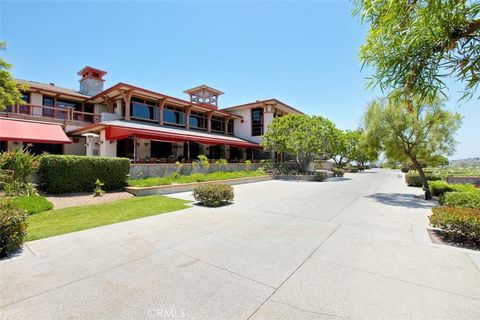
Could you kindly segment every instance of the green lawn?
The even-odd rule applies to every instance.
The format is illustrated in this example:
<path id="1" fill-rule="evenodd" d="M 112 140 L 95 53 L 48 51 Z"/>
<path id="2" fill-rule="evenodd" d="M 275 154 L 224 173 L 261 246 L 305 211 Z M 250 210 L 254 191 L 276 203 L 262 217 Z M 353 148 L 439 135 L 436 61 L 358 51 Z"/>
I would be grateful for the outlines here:
<path id="1" fill-rule="evenodd" d="M 25 241 L 36 240 L 53 236 L 91 228 L 115 223 L 169 212 L 187 208 L 188 201 L 184 200 L 170 198 L 159 195 L 154 195 L 150 196 L 137 197 L 125 199 L 103 204 L 83 206 L 46 211 L 33 215 L 28 218 L 28 234 Z"/>
<path id="2" fill-rule="evenodd" d="M 16 207 L 27 211 L 29 215 L 53 209 L 53 204 L 44 197 L 37 195 L 32 195 L 30 196 L 21 196 L 12 198 L 11 203 Z"/>
<path id="3" fill-rule="evenodd" d="M 225 172 L 214 172 L 206 174 L 197 173 L 189 175 L 181 175 L 176 177 L 174 176 L 145 178 L 147 179 L 129 180 L 128 182 L 129 186 L 136 187 L 145 187 L 167 185 L 176 184 L 180 184 L 196 182 L 214 181 L 231 179 L 247 177 L 264 176 L 266 174 L 262 171 L 247 171 Z"/>

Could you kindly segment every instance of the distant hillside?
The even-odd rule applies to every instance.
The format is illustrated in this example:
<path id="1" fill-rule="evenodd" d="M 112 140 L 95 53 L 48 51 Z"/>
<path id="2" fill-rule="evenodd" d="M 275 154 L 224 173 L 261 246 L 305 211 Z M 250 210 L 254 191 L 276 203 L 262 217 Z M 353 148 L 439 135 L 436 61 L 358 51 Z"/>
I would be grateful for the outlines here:
<path id="1" fill-rule="evenodd" d="M 455 160 L 451 160 L 449 161 L 450 165 L 455 166 L 465 166 L 463 167 L 471 166 L 480 166 L 480 157 L 476 157 L 472 158 Z"/>

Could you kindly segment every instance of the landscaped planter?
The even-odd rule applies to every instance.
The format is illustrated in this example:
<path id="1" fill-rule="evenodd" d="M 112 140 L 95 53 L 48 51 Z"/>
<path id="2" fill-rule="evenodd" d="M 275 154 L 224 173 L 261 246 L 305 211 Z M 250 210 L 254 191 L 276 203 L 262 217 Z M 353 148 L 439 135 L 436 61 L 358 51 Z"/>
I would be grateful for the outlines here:
<path id="1" fill-rule="evenodd" d="M 194 187 L 212 183 L 219 183 L 233 185 L 266 181 L 271 180 L 307 181 L 314 181 L 314 176 L 290 175 L 266 175 L 264 176 L 248 177 L 242 178 L 222 180 L 213 181 L 197 182 L 181 184 L 176 184 L 159 186 L 143 187 L 125 187 L 124 190 L 136 196 L 141 196 L 157 194 L 162 194 L 162 195 L 175 193 L 192 191 Z M 328 176 L 331 177 L 332 173 Z"/>

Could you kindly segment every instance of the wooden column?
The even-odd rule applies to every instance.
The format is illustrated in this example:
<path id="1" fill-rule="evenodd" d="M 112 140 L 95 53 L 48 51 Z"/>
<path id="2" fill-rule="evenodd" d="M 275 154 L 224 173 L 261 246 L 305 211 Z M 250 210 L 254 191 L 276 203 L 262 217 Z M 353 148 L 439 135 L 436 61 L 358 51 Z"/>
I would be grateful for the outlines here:
<path id="1" fill-rule="evenodd" d="M 123 97 L 125 104 L 125 114 L 124 116 L 125 120 L 130 120 L 131 106 L 131 102 L 132 90 L 128 90 L 130 91 L 124 93 Z"/>
<path id="2" fill-rule="evenodd" d="M 190 106 L 189 105 L 186 109 L 186 129 L 189 129 L 190 126 L 189 119 L 190 114 L 191 110 L 192 107 Z"/>
<path id="3" fill-rule="evenodd" d="M 231 121 L 230 117 L 226 116 L 225 119 L 225 126 L 224 131 L 225 135 L 228 135 L 228 126 L 230 119 Z M 232 120 L 233 122 L 233 119 Z"/>
<path id="4" fill-rule="evenodd" d="M 134 135 L 134 152 L 133 157 L 134 155 L 134 161 L 132 162 L 136 163 L 138 149 L 137 151 L 137 137 L 138 136 Z"/>
<path id="5" fill-rule="evenodd" d="M 211 119 L 213 112 L 214 111 L 211 111 L 207 113 L 207 130 L 210 134 L 211 130 Z"/>
<path id="6" fill-rule="evenodd" d="M 164 107 L 166 100 L 166 98 L 163 98 L 158 101 L 159 115 L 159 125 L 163 126 L 163 113 Z"/>

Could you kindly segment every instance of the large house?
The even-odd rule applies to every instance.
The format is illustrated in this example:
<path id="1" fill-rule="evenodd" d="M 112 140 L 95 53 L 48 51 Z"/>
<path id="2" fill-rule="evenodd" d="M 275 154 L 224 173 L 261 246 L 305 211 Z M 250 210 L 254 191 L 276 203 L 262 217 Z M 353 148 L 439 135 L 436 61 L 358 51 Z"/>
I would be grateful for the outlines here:
<path id="1" fill-rule="evenodd" d="M 9 107 L 0 113 L 0 150 L 10 150 L 23 146 L 35 153 L 65 154 L 116 157 L 128 157 L 134 162 L 161 163 L 179 161 L 189 162 L 203 153 L 212 159 L 224 158 L 233 161 L 271 157 L 263 151 L 260 144 L 263 134 L 273 118 L 287 114 L 301 112 L 275 99 L 264 100 L 226 108 L 219 108 L 218 101 L 223 92 L 205 85 L 183 91 L 189 96 L 188 100 L 178 98 L 124 83 L 119 83 L 104 90 L 104 77 L 107 72 L 90 67 L 85 67 L 77 73 L 81 78 L 79 91 L 59 87 L 52 83 L 47 84 L 23 80 L 16 80 L 25 89 L 23 99 L 27 104 Z"/>

